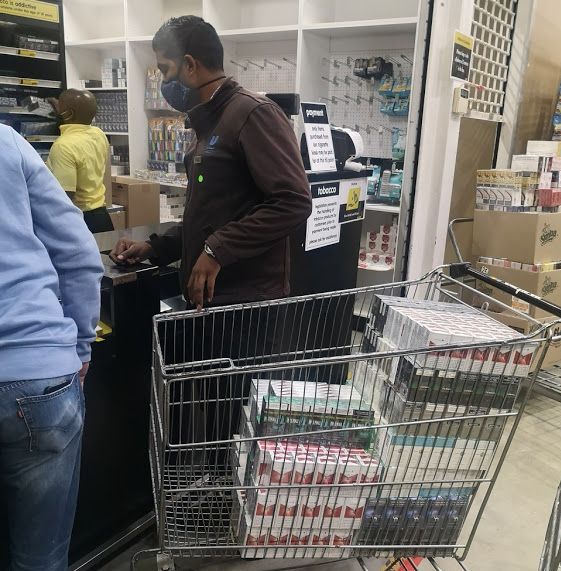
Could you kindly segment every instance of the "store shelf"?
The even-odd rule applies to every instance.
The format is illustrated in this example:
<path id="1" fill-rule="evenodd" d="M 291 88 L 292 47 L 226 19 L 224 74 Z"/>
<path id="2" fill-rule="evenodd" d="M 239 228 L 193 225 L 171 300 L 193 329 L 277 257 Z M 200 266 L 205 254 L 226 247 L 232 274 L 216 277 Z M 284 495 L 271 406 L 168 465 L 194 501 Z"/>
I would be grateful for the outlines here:
<path id="1" fill-rule="evenodd" d="M 9 85 L 19 85 L 29 87 L 56 88 L 61 88 L 61 82 L 59 81 L 42 80 L 30 78 L 23 78 L 7 76 L 0 76 L 0 84 Z"/>
<path id="2" fill-rule="evenodd" d="M 32 111 L 27 110 L 26 108 L 20 107 L 4 107 L 0 106 L 0 114 L 5 115 L 9 115 L 30 116 L 39 117 L 47 119 L 49 118 L 44 115 L 38 114 Z M 54 115 L 53 117 L 49 117 L 54 120 Z"/>
<path id="3" fill-rule="evenodd" d="M 66 41 L 66 47 L 76 47 L 97 48 L 102 49 L 118 47 L 124 47 L 125 43 L 125 37 L 115 37 L 111 38 L 103 38 L 84 40 Z"/>
<path id="4" fill-rule="evenodd" d="M 26 58 L 48 60 L 55 61 L 59 61 L 60 57 L 60 53 L 56 53 L 19 48 L 4 46 L 0 46 L 0 54 Z"/>
<path id="5" fill-rule="evenodd" d="M 406 17 L 402 18 L 394 18 L 330 23 L 308 24 L 303 26 L 304 32 L 313 32 L 318 35 L 326 36 L 331 38 L 336 37 L 350 37 L 360 35 L 365 35 L 374 32 L 385 34 L 414 33 L 417 25 L 418 19 L 415 17 Z"/>
<path id="6" fill-rule="evenodd" d="M 99 87 L 95 88 L 84 88 L 90 91 L 103 91 L 101 92 L 108 91 L 127 91 L 127 87 Z"/>
<path id="7" fill-rule="evenodd" d="M 359 264 L 357 265 L 358 269 L 361 270 L 365 271 L 384 272 L 392 271 L 394 270 L 394 266 L 363 266 Z"/>
<path id="8" fill-rule="evenodd" d="M 400 213 L 400 205 L 392 205 L 372 203 L 366 203 L 365 208 L 367 211 L 371 211 L 387 213 L 398 214 Z"/>
<path id="9" fill-rule="evenodd" d="M 298 33 L 298 26 L 294 25 L 289 25 L 285 26 L 279 26 L 252 28 L 222 30 L 218 31 L 219 36 L 225 40 L 241 42 L 296 40 Z"/>
<path id="10" fill-rule="evenodd" d="M 25 136 L 25 138 L 28 142 L 33 143 L 53 143 L 58 137 L 59 136 L 53 135 L 54 136 L 38 135 L 28 135 L 30 136 Z"/>
<path id="11" fill-rule="evenodd" d="M 104 134 L 108 136 L 123 136 L 128 137 L 130 133 L 126 132 L 116 132 L 104 131 Z"/>

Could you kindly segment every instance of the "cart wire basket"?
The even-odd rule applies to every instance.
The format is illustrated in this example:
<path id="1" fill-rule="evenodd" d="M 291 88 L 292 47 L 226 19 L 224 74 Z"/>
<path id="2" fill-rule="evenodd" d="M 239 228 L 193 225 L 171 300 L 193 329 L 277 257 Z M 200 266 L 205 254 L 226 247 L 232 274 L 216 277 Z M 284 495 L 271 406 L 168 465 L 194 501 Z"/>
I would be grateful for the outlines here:
<path id="1" fill-rule="evenodd" d="M 519 421 L 528 391 L 521 391 L 523 383 L 531 389 L 550 342 L 554 325 L 546 329 L 526 314 L 515 312 L 529 323 L 526 336 L 502 325 L 485 309 L 490 302 L 511 310 L 463 282 L 449 266 L 435 269 L 421 279 L 373 287 L 155 316 L 154 328 L 150 455 L 157 524 L 159 569 L 173 569 L 175 557 L 240 557 L 244 558 L 453 557 L 460 561 L 466 556 Z"/>

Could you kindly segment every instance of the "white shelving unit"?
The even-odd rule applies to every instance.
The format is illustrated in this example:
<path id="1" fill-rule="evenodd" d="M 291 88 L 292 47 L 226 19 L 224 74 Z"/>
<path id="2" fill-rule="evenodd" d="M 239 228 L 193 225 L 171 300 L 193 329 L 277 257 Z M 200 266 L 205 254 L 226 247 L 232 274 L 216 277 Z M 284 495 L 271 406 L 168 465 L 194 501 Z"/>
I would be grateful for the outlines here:
<path id="1" fill-rule="evenodd" d="M 67 60 L 67 79 L 69 87 L 77 86 L 80 79 L 99 79 L 104 57 L 125 57 L 127 62 L 128 137 L 131 173 L 146 166 L 148 155 L 148 118 L 156 113 L 144 109 L 146 70 L 156 66 L 151 44 L 153 34 L 168 17 L 192 14 L 202 16 L 217 28 L 225 49 L 225 70 L 245 87 L 259 91 L 298 92 L 303 101 L 327 101 L 332 123 L 361 129 L 368 155 L 391 158 L 391 137 L 387 127 L 396 126 L 414 132 L 418 116 L 391 118 L 379 114 L 379 104 L 366 102 L 370 94 L 376 96 L 376 86 L 369 80 L 359 80 L 351 74 L 354 58 L 382 56 L 400 62 L 407 74 L 415 72 L 401 58 L 402 54 L 414 61 L 423 52 L 426 17 L 419 18 L 426 0 L 149 0 L 65 0 L 64 7 Z M 369 205 L 363 231 L 399 213 L 399 206 Z M 358 272 L 366 275 L 359 278 L 359 283 L 373 283 L 371 275 L 389 282 L 389 272 Z M 413 157 L 409 149 L 405 164 L 404 181 L 411 178 Z M 412 108 L 421 88 L 414 83 L 411 96 Z M 301 133 L 301 125 L 297 120 L 296 129 Z"/>

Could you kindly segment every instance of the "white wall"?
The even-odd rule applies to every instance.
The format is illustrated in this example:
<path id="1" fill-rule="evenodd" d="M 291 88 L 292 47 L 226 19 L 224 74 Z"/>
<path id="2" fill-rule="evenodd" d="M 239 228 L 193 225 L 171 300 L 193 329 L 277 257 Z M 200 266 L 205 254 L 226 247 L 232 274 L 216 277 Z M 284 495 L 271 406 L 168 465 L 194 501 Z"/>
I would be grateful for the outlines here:
<path id="1" fill-rule="evenodd" d="M 446 242 L 460 125 L 460 118 L 452 114 L 453 88 L 462 83 L 452 80 L 450 76 L 453 38 L 455 29 L 470 35 L 473 12 L 473 0 L 438 0 L 434 5 L 429 62 L 427 72 L 424 110 L 411 237 L 409 253 L 408 278 L 415 279 L 443 263 Z"/>

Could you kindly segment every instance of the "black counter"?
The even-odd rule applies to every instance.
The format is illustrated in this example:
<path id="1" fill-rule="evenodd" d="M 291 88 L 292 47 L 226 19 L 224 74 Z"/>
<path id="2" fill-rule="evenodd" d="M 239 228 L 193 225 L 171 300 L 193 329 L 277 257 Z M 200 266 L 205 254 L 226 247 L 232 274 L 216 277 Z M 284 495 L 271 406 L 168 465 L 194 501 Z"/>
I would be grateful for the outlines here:
<path id="1" fill-rule="evenodd" d="M 111 327 L 111 333 L 92 345 L 92 362 L 85 386 L 86 408 L 79 497 L 70 555 L 73 563 L 95 552 L 102 545 L 118 538 L 136 521 L 146 516 L 154 508 L 148 458 L 149 399 L 150 399 L 152 316 L 160 311 L 161 287 L 160 269 L 148 263 L 129 268 L 116 267 L 106 255 L 102 255 L 105 271 L 102 283 L 102 305 L 101 320 Z M 165 230 L 167 225 L 155 227 L 144 227 L 95 235 L 101 252 L 110 250 L 119 238 L 125 236 L 145 240 L 151 233 Z M 178 281 L 175 275 L 175 284 L 178 289 Z"/>

